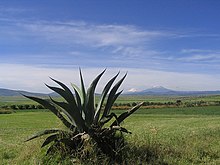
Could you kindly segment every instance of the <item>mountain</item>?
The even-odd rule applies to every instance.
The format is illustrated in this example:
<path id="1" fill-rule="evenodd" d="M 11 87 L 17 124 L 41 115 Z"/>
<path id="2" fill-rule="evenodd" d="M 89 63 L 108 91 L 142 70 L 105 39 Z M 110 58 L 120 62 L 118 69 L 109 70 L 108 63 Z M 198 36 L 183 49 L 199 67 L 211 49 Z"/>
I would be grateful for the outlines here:
<path id="1" fill-rule="evenodd" d="M 175 91 L 165 88 L 161 86 L 158 86 L 151 88 L 141 91 L 143 93 L 162 93 L 166 94 L 167 92 L 167 94 L 175 92 Z"/>
<path id="2" fill-rule="evenodd" d="M 0 96 L 21 96 L 21 94 L 29 95 L 34 96 L 46 96 L 49 94 L 37 93 L 30 92 L 18 90 L 13 90 L 0 88 Z"/>
<path id="3" fill-rule="evenodd" d="M 161 86 L 158 86 L 154 87 L 140 91 L 131 91 L 124 94 L 133 95 L 171 95 L 176 93 L 175 91 L 165 88 Z"/>
<path id="4" fill-rule="evenodd" d="M 125 95 L 140 95 L 165 96 L 190 96 L 207 95 L 220 95 L 220 91 L 178 91 L 165 88 L 161 86 L 157 86 L 152 88 L 151 88 L 140 91 L 134 90 L 130 90 L 129 92 L 122 94 Z M 37 93 L 25 91 L 17 90 L 13 90 L 0 88 L 0 96 L 21 96 L 21 94 L 23 94 L 31 96 L 44 97 L 49 95 L 52 96 L 59 96 L 56 92 L 46 94 L 44 93 Z"/>
<path id="5" fill-rule="evenodd" d="M 162 95 L 162 96 L 165 95 L 184 96 L 203 95 L 220 95 L 220 91 L 178 91 L 165 88 L 161 86 L 158 86 L 151 88 L 140 91 L 128 92 L 124 94 L 127 95 L 159 95 L 157 96 Z"/>

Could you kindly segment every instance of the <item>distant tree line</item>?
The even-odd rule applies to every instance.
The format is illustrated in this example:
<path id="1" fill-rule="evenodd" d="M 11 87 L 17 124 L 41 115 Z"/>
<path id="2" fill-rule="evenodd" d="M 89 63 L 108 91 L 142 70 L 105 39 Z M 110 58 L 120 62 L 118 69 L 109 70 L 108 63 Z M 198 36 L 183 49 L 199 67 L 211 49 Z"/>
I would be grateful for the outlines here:
<path id="1" fill-rule="evenodd" d="M 202 101 L 204 100 L 196 101 L 192 101 L 184 102 L 181 100 L 175 100 L 177 101 L 161 102 L 151 102 L 145 101 L 142 107 L 143 108 L 152 108 L 169 107 L 189 107 L 206 106 L 220 106 L 220 101 Z M 134 106 L 138 104 L 135 102 L 128 102 L 126 103 L 114 103 L 113 108 L 116 109 L 123 109 L 120 107 L 127 108 L 125 107 L 129 108 Z"/>
<path id="2" fill-rule="evenodd" d="M 13 104 L 11 105 L 7 105 L 1 106 L 2 109 L 6 109 L 17 110 L 23 110 L 38 109 L 46 109 L 41 105 L 27 104 L 21 104 L 15 105 L 17 104 Z"/>
<path id="3" fill-rule="evenodd" d="M 220 101 L 202 101 L 204 100 L 196 101 L 190 101 L 184 102 L 181 100 L 175 100 L 177 101 L 159 102 L 153 102 L 145 101 L 142 107 L 143 108 L 154 108 L 173 107 L 188 107 L 205 106 L 213 106 L 220 105 Z M 2 105 L 0 108 L 0 109 L 9 110 L 31 110 L 44 109 L 46 108 L 39 104 L 35 105 L 36 104 L 13 104 L 11 105 Z M 123 103 L 117 102 L 113 104 L 113 109 L 128 109 L 138 104 L 136 103 L 138 102 L 127 102 Z M 97 107 L 97 104 L 96 105 Z"/>

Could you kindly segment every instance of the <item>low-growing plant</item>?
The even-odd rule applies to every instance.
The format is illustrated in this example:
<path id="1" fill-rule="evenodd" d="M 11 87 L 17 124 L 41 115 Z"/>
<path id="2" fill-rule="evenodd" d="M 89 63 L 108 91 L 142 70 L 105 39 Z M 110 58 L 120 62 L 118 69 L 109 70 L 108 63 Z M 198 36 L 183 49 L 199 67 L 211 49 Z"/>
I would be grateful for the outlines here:
<path id="1" fill-rule="evenodd" d="M 4 109 L 0 109 L 0 114 L 10 114 L 14 112 L 12 110 Z"/>
<path id="2" fill-rule="evenodd" d="M 69 88 L 61 82 L 51 78 L 55 82 L 61 87 L 53 87 L 46 84 L 46 86 L 63 97 L 64 101 L 57 101 L 52 98 L 46 99 L 24 95 L 24 96 L 37 102 L 55 114 L 67 128 L 66 130 L 54 129 L 45 130 L 34 135 L 25 141 L 28 141 L 44 135 L 49 135 L 43 143 L 42 147 L 50 145 L 47 151 L 47 154 L 59 151 L 63 156 L 82 156 L 83 154 L 86 159 L 91 153 L 88 148 L 91 147 L 96 150 L 96 154 L 101 155 L 105 154 L 109 157 L 111 161 L 122 162 L 123 156 L 123 148 L 125 145 L 125 141 L 123 133 L 131 133 L 126 129 L 119 125 L 129 116 L 137 110 L 143 103 L 138 104 L 129 110 L 118 116 L 111 111 L 112 106 L 122 91 L 117 92 L 120 86 L 124 80 L 127 74 L 124 75 L 117 83 L 113 84 L 119 74 L 119 73 L 107 82 L 100 96 L 100 98 L 97 104 L 95 104 L 95 91 L 97 84 L 104 73 L 105 70 L 96 77 L 92 82 L 87 91 L 85 88 L 82 74 L 80 69 L 80 77 L 81 89 L 74 84 L 71 84 L 75 93 L 74 95 Z"/>

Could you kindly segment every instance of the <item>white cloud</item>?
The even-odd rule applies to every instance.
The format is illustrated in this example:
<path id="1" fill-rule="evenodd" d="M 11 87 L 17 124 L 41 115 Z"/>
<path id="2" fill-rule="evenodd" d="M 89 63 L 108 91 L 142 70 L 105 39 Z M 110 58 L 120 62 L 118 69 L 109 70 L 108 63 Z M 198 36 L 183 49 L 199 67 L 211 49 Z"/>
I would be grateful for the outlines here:
<path id="1" fill-rule="evenodd" d="M 98 85 L 97 91 L 100 92 L 107 80 L 114 76 L 120 69 L 121 73 L 119 78 L 123 76 L 127 70 L 128 74 L 121 88 L 125 91 L 134 88 L 138 90 L 142 90 L 156 85 L 159 86 L 163 86 L 171 89 L 186 90 L 215 90 L 220 89 L 220 75 L 196 74 L 186 73 L 170 72 L 150 70 L 146 69 L 124 68 L 108 68 L 105 74 Z M 77 83 L 75 84 L 79 85 L 79 75 L 78 68 L 43 68 L 23 65 L 5 64 L 0 64 L 0 75 L 1 79 L 0 82 L 1 88 L 19 89 L 37 92 L 50 92 L 44 84 L 45 82 L 51 85 L 55 85 L 49 78 L 49 76 L 61 81 L 65 83 L 69 86 L 70 82 Z M 86 84 L 87 87 L 91 82 L 104 68 L 82 68 L 82 69 Z"/>
<path id="2" fill-rule="evenodd" d="M 17 24 L 20 26 L 26 28 L 26 30 L 36 34 L 42 37 L 44 37 L 51 41 L 56 42 L 60 42 L 67 41 L 71 43 L 84 44 L 89 44 L 100 47 L 105 46 L 131 45 L 142 44 L 153 39 L 158 37 L 167 36 L 168 34 L 161 31 L 145 30 L 141 30 L 134 26 L 124 25 L 100 25 L 90 24 L 78 22 L 52 22 L 48 23 L 42 22 L 37 22 L 39 23 Z"/>
<path id="3" fill-rule="evenodd" d="M 132 88 L 127 91 L 129 92 L 135 92 L 139 91 L 135 88 Z"/>
<path id="4" fill-rule="evenodd" d="M 79 68 L 47 68 L 30 66 L 26 65 L 12 64 L 1 64 L 0 67 L 0 78 L 1 76 L 0 82 L 1 88 L 5 88 L 16 89 L 32 91 L 39 92 L 50 92 L 44 84 L 45 83 L 51 84 L 52 85 L 56 85 L 48 78 L 50 77 L 54 78 L 63 82 L 69 86 L 70 82 L 75 83 L 79 86 Z M 96 76 L 104 70 L 104 68 L 82 68 L 82 70 L 84 77 L 86 86 L 88 86 L 95 77 Z M 109 69 L 111 70 L 108 70 L 105 76 L 103 76 L 103 80 L 99 82 L 105 83 L 104 82 L 104 80 L 106 80 L 115 75 L 118 71 L 118 70 L 113 69 L 113 70 Z"/>
<path id="5" fill-rule="evenodd" d="M 81 66 L 94 67 L 120 67 L 147 68 L 140 71 L 144 78 L 143 74 L 151 68 L 152 69 L 175 71 L 176 72 L 156 71 L 147 72 L 151 78 L 155 75 L 160 75 L 161 79 L 154 78 L 149 86 L 156 85 L 153 83 L 162 82 L 166 85 L 172 84 L 171 82 L 166 84 L 165 80 L 162 80 L 163 74 L 168 75 L 175 73 L 181 77 L 185 74 L 176 73 L 186 71 L 201 73 L 214 71 L 215 74 L 218 67 L 219 69 L 220 54 L 211 50 L 189 49 L 180 49 L 180 52 L 169 49 L 166 51 L 160 47 L 167 38 L 172 40 L 174 38 L 182 37 L 177 31 L 172 32 L 168 30 L 153 30 L 143 29 L 136 26 L 124 25 L 104 25 L 87 23 L 82 21 L 57 22 L 35 21 L 7 20 L 0 19 L 0 23 L 3 20 L 4 26 L 0 27 L 0 33 L 1 37 L 0 42 L 14 48 L 3 52 L 0 58 L 1 61 L 7 63 L 28 64 L 38 66 L 40 65 L 50 67 L 42 71 L 48 75 L 53 75 L 52 69 L 53 70 L 64 73 L 65 72 L 73 74 L 72 71 L 59 69 L 59 67 Z M 147 85 L 140 82 L 138 84 L 141 88 L 145 88 Z M 201 70 L 197 67 L 202 65 L 207 68 Z M 169 40 L 164 44 L 169 46 Z M 128 89 L 133 88 L 132 83 Z M 132 72 L 138 69 L 131 69 Z M 48 81 L 46 79 L 40 78 L 43 80 Z M 13 58 L 6 57 L 8 55 Z M 135 77 L 134 73 L 131 77 Z M 75 71 L 76 75 L 79 72 Z M 4 22 L 11 22 L 8 24 Z M 21 72 L 22 74 L 22 68 L 20 68 Z M 169 78 L 163 77 L 167 80 Z"/>
<path id="6" fill-rule="evenodd" d="M 209 54 L 205 55 L 197 54 L 198 55 L 193 55 L 189 57 L 183 57 L 178 59 L 180 60 L 190 62 L 202 61 L 206 62 L 205 61 L 207 62 L 212 61 L 212 63 L 214 59 L 214 61 L 219 60 L 220 60 L 220 54 Z"/>
<path id="7" fill-rule="evenodd" d="M 183 49 L 182 48 L 181 53 L 220 53 L 220 51 L 216 50 L 212 50 L 200 49 Z"/>
<path id="8" fill-rule="evenodd" d="M 18 14 L 26 12 L 31 11 L 30 9 L 18 8 L 19 7 L 14 8 L 16 7 L 12 7 L 0 6 L 0 15 L 8 16 L 10 14 Z"/>
<path id="9" fill-rule="evenodd" d="M 159 71 L 144 69 L 129 69 L 128 72 L 129 73 L 129 77 L 125 83 L 127 88 L 129 89 L 133 87 L 140 89 L 145 89 L 154 86 L 163 86 L 171 89 L 186 90 L 213 90 L 220 89 L 220 75 L 199 74 L 186 73 L 170 72 L 163 71 Z"/>
<path id="10" fill-rule="evenodd" d="M 181 57 L 177 59 L 184 62 L 216 62 L 214 63 L 219 62 L 220 58 L 220 51 L 218 50 L 214 50 L 198 49 L 182 49 L 181 52 L 182 53 L 184 57 Z"/>
<path id="11" fill-rule="evenodd" d="M 149 30 L 130 25 L 104 25 L 88 23 L 81 21 L 58 22 L 54 21 L 50 22 L 46 21 L 21 21 L 12 20 L 9 28 L 2 29 L 3 33 L 0 34 L 6 42 L 9 38 L 13 38 L 13 42 L 17 41 L 18 44 L 23 42 L 30 43 L 35 47 L 38 43 L 40 48 L 44 45 L 47 45 L 48 50 L 64 52 L 65 50 L 68 52 L 73 52 L 72 55 L 88 57 L 95 52 L 98 55 L 103 54 L 103 56 L 107 56 L 113 59 L 127 60 L 131 59 L 132 60 L 136 58 L 142 58 L 147 61 L 157 60 L 159 63 L 168 61 L 177 62 L 196 62 L 205 61 L 214 62 L 213 60 L 219 59 L 219 51 L 213 53 L 213 50 L 191 49 L 183 49 L 178 52 L 165 52 L 158 49 L 154 48 L 159 39 L 169 38 L 181 38 L 183 34 L 176 31 L 162 30 Z M 5 20 L 5 22 L 10 22 L 10 20 Z M 172 56 L 169 54 L 173 54 L 177 53 Z M 181 55 L 185 56 L 178 58 Z"/>
<path id="12" fill-rule="evenodd" d="M 2 40 L 6 41 L 12 44 L 19 44 L 26 43 L 22 47 L 27 45 L 35 49 L 43 45 L 47 46 L 43 46 L 53 51 L 56 50 L 64 51 L 66 48 L 68 52 L 75 52 L 80 51 L 81 54 L 86 53 L 85 51 L 91 49 L 103 54 L 106 54 L 106 51 L 112 58 L 119 56 L 129 58 L 134 58 L 138 57 L 149 56 L 149 52 L 157 52 L 151 49 L 151 44 L 159 39 L 164 37 L 168 37 L 173 35 L 172 33 L 167 31 L 151 30 L 143 29 L 136 26 L 128 25 L 115 25 L 107 24 L 109 25 L 94 24 L 88 23 L 81 21 L 57 22 L 53 21 L 50 22 L 46 21 L 36 21 L 20 20 L 0 19 L 0 21 L 6 26 L 0 27 Z M 29 50 L 30 48 L 23 47 Z"/>
<path id="13" fill-rule="evenodd" d="M 148 56 L 151 57 L 159 55 L 160 52 L 156 50 L 152 50 L 151 46 L 153 42 L 165 37 L 168 37 L 173 35 L 172 33 L 167 31 L 151 30 L 142 29 L 136 26 L 128 25 L 109 25 L 91 24 L 84 22 L 80 21 L 58 22 L 36 21 L 6 20 L 0 20 L 8 26 L 1 30 L 5 33 L 0 33 L 4 40 L 8 40 L 10 37 L 10 42 L 12 42 L 11 38 L 13 38 L 13 42 L 17 42 L 17 44 L 25 43 L 32 46 L 34 48 L 39 46 L 37 45 L 46 45 L 52 50 L 58 50 L 62 51 L 66 49 L 69 52 L 80 52 L 80 54 L 86 54 L 85 51 L 91 49 L 103 54 L 109 53 L 107 54 L 116 59 L 119 55 L 122 58 L 129 58 L 144 57 Z"/>

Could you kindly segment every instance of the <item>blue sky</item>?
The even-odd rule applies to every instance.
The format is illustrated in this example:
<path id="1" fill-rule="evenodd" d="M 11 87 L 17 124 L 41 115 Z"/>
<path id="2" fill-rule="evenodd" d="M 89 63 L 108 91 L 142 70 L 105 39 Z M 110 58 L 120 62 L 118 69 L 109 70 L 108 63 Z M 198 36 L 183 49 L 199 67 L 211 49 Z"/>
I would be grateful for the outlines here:
<path id="1" fill-rule="evenodd" d="M 176 90 L 220 90 L 220 23 L 219 19 L 220 11 L 220 1 L 214 0 L 138 0 L 116 0 L 106 1 L 96 0 L 92 1 L 74 0 L 49 0 L 45 1 L 27 0 L 2 0 L 0 6 L 0 88 L 6 88 L 27 90 L 32 91 L 49 92 L 43 83 L 51 83 L 48 77 L 51 76 L 66 83 L 73 82 L 78 83 L 78 68 L 81 67 L 88 85 L 94 76 L 101 72 L 104 68 L 108 68 L 106 74 L 101 82 L 98 91 L 102 87 L 104 82 L 120 70 L 123 74 L 128 71 L 128 75 L 123 87 L 125 91 L 131 90 L 141 90 L 155 86 L 162 86 Z"/>

